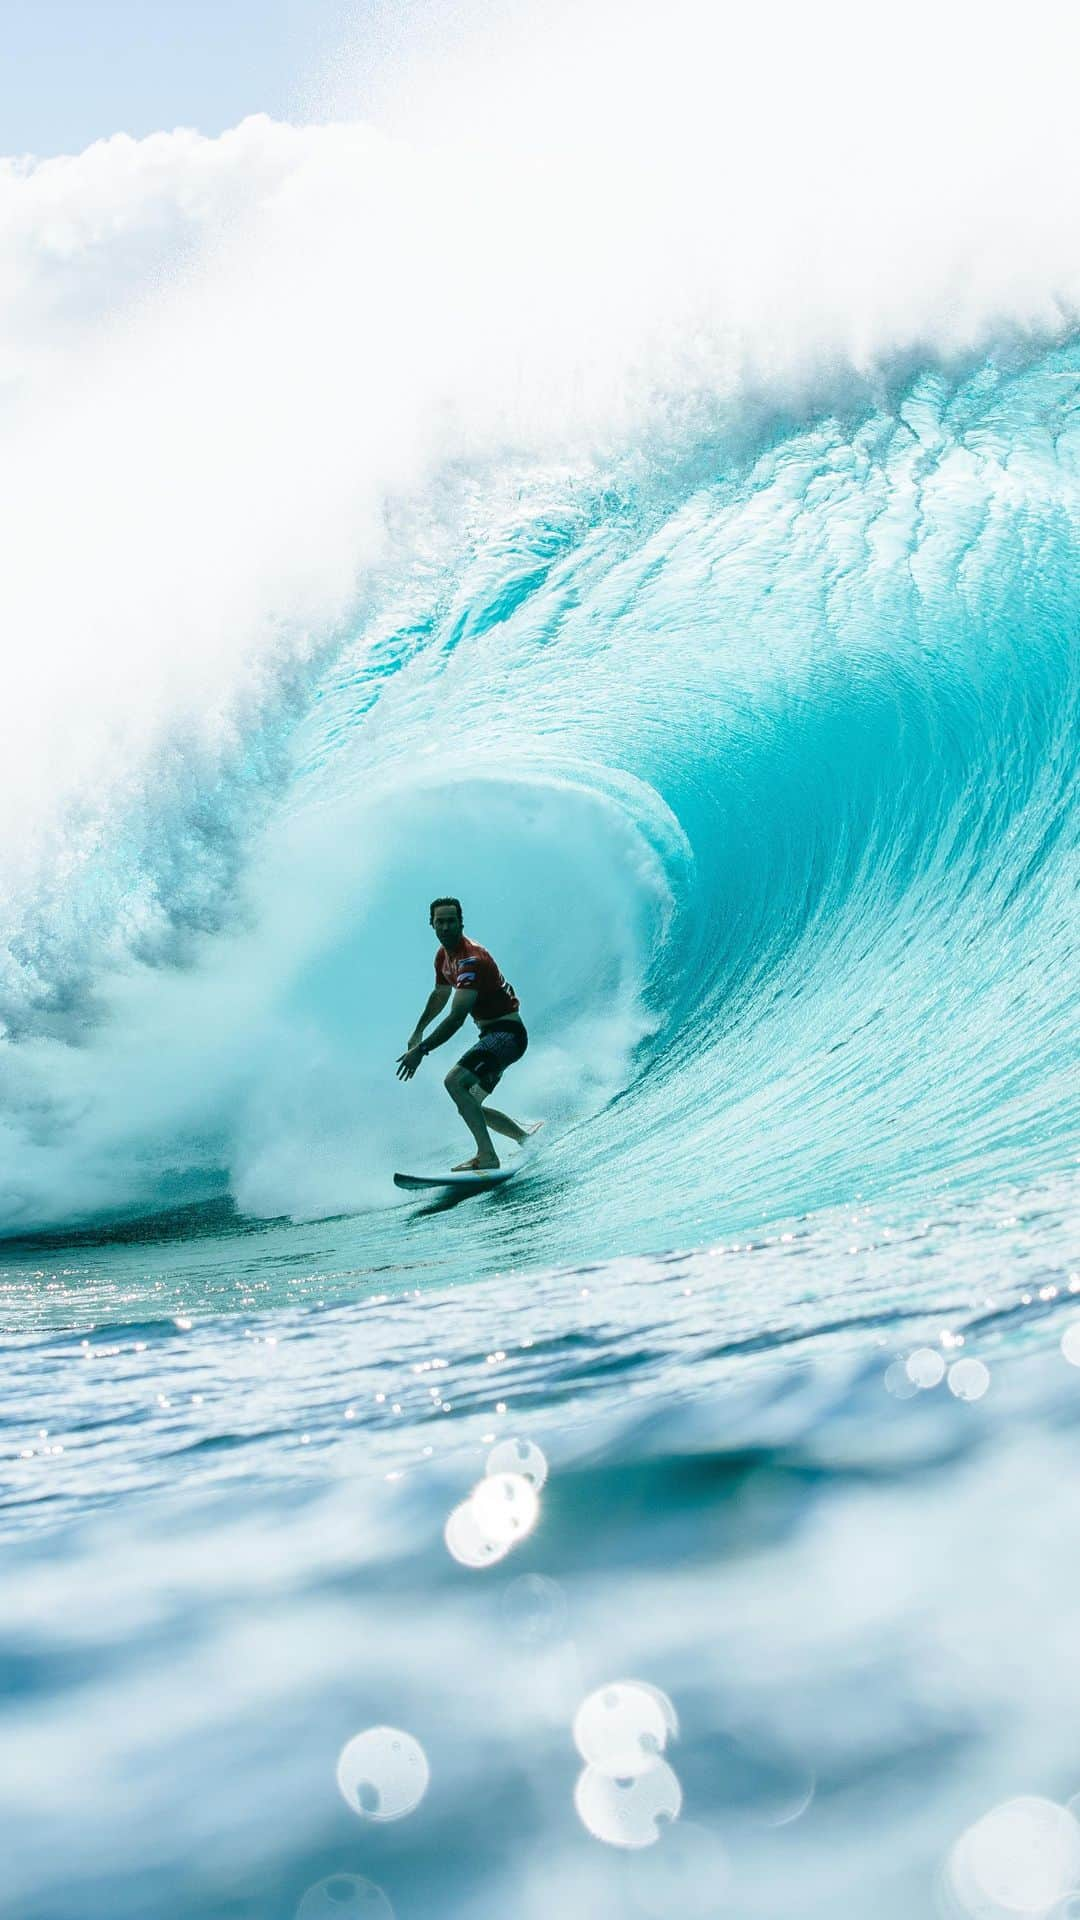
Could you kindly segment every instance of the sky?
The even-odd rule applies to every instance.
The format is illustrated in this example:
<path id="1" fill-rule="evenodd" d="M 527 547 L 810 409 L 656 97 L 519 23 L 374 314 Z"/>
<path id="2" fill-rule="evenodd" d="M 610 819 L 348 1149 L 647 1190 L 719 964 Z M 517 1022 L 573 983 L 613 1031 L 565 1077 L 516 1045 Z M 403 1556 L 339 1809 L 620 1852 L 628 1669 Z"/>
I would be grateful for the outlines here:
<path id="1" fill-rule="evenodd" d="M 122 131 L 137 137 L 186 125 L 213 136 L 257 111 L 279 118 L 308 117 L 324 70 L 344 40 L 357 44 L 376 10 L 369 0 L 0 0 L 0 154 L 46 156 L 80 151 L 95 140 Z"/>

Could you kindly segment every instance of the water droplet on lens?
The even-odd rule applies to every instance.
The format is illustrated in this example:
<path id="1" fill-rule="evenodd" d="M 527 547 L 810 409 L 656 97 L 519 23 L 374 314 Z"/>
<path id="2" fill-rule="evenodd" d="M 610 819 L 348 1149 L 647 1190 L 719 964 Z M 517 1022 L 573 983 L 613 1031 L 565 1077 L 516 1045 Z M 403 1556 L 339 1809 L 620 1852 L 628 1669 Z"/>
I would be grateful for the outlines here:
<path id="1" fill-rule="evenodd" d="M 386 1727 L 375 1727 L 360 1733 L 347 1743 L 338 1760 L 337 1775 L 339 1787 L 348 1804 L 361 1816 L 380 1822 L 396 1820 L 412 1812 L 424 1795 L 429 1781 L 429 1767 L 422 1747 L 410 1734 Z"/>
<path id="2" fill-rule="evenodd" d="M 449 1552 L 461 1564 L 476 1570 L 496 1563 L 510 1551 L 513 1544 L 512 1540 L 497 1541 L 480 1527 L 471 1499 L 460 1504 L 449 1516 L 444 1531 L 444 1539 Z"/>
<path id="3" fill-rule="evenodd" d="M 948 1886 L 963 1910 L 977 1920 L 995 1920 L 1017 1914 L 1041 1917 L 1075 1889 L 1080 1875 L 1080 1825 L 1067 1808 L 1035 1796 L 1022 1796 L 997 1806 L 968 1828 L 954 1845 L 945 1870 Z"/>
<path id="4" fill-rule="evenodd" d="M 634 1778 L 657 1764 L 657 1755 L 663 1751 L 670 1733 L 677 1731 L 677 1720 L 671 1703 L 660 1690 L 639 1682 L 619 1682 L 594 1691 L 580 1706 L 575 1717 L 573 1731 L 575 1742 L 585 1762 L 613 1779 Z"/>
<path id="5" fill-rule="evenodd" d="M 502 1600 L 503 1617 L 512 1635 L 521 1642 L 536 1645 L 559 1639 L 565 1631 L 568 1611 L 565 1595 L 558 1583 L 538 1574 L 528 1574 L 511 1581 L 505 1590 Z"/>
<path id="6" fill-rule="evenodd" d="M 672 1768 L 665 1761 L 657 1761 L 644 1773 L 627 1781 L 618 1780 L 588 1765 L 579 1776 L 574 1795 L 575 1807 L 585 1827 L 594 1837 L 611 1845 L 628 1848 L 640 1848 L 652 1845 L 659 1839 L 667 1822 L 677 1819 L 682 1805 L 681 1787 Z"/>
<path id="7" fill-rule="evenodd" d="M 937 1386 L 944 1377 L 946 1369 L 945 1362 L 940 1352 L 932 1348 L 924 1347 L 915 1350 L 909 1357 L 906 1363 L 906 1370 L 909 1378 L 919 1390 L 928 1390 Z"/>
<path id="8" fill-rule="evenodd" d="M 990 1386 L 990 1372 L 983 1362 L 972 1356 L 953 1363 L 948 1372 L 948 1387 L 955 1397 L 968 1402 L 976 1401 L 984 1396 Z"/>
<path id="9" fill-rule="evenodd" d="M 898 1359 L 893 1361 L 886 1370 L 884 1377 L 885 1388 L 896 1398 L 903 1400 L 914 1398 L 919 1390 L 910 1378 L 903 1360 Z"/>
<path id="10" fill-rule="evenodd" d="M 502 1472 L 487 1477 L 478 1484 L 471 1497 L 472 1512 L 482 1535 L 498 1543 L 515 1544 L 532 1530 L 539 1513 L 539 1505 L 535 1487 L 520 1474 Z"/>
<path id="11" fill-rule="evenodd" d="M 1075 1366 L 1080 1366 L 1080 1320 L 1071 1323 L 1062 1334 L 1060 1344 L 1063 1356 L 1069 1363 Z"/>
<path id="12" fill-rule="evenodd" d="M 531 1441 L 518 1438 L 501 1441 L 493 1447 L 487 1458 L 486 1467 L 487 1475 L 510 1473 L 521 1476 L 530 1482 L 538 1492 L 543 1486 L 548 1476 L 548 1464 L 542 1449 Z"/>
<path id="13" fill-rule="evenodd" d="M 317 1883 L 307 1890 L 296 1909 L 295 1920 L 395 1920 L 394 1909 L 383 1890 L 362 1876 L 351 1874 L 336 1874 Z"/>

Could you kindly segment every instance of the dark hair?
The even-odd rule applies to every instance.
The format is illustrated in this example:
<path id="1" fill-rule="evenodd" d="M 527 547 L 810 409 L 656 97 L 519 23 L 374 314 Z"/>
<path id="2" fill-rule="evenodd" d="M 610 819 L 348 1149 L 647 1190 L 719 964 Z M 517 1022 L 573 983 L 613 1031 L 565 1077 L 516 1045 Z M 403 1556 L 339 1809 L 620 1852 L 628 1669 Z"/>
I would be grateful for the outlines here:
<path id="1" fill-rule="evenodd" d="M 464 919 L 460 900 L 446 895 L 432 901 L 429 911 L 429 924 L 434 924 L 434 914 L 437 907 L 444 906 L 450 906 L 456 909 L 459 919 Z"/>

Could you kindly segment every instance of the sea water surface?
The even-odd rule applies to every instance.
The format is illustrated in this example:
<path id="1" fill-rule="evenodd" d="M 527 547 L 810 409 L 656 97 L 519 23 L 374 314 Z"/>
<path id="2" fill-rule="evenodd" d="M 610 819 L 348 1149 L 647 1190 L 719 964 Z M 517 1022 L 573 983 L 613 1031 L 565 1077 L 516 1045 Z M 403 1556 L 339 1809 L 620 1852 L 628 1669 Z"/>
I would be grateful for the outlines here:
<path id="1" fill-rule="evenodd" d="M 343 78 L 327 124 L 156 136 L 1 172 L 6 564 L 0 1084 L 4 1748 L 0 1910 L 12 1920 L 486 1920 L 567 1915 L 999 1920 L 1080 1913 L 1076 1500 L 1080 1291 L 1077 927 L 1080 731 L 1080 290 L 1060 23 L 1036 8 L 1024 54 L 971 46 L 944 20 L 882 53 L 851 39 L 846 10 L 755 25 L 680 2 L 672 11 L 514 13 L 455 50 L 416 34 L 361 115 Z M 406 1087 L 393 1070 L 431 981 L 430 898 L 450 892 L 520 993 L 532 1044 L 499 1099 L 546 1129 L 504 1189 L 449 1204 L 397 1193 L 393 1170 L 445 1166 L 467 1148 L 432 1058 Z M 929 111 L 920 147 L 876 137 L 917 87 Z"/>

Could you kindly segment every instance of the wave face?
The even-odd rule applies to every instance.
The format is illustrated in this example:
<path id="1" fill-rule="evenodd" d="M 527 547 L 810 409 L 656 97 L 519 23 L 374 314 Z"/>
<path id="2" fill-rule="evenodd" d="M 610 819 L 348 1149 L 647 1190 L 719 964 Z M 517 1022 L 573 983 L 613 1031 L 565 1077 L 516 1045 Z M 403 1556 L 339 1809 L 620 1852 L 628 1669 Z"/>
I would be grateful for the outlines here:
<path id="1" fill-rule="evenodd" d="M 2 399 L 16 456 L 3 487 L 15 558 L 2 591 L 14 647 L 5 720 L 3 1094 L 0 1220 L 8 1234 L 128 1217 L 223 1194 L 252 1219 L 349 1215 L 362 1259 L 392 1258 L 405 1229 L 388 1175 L 465 1145 L 432 1061 L 406 1090 L 392 1071 L 430 980 L 429 898 L 449 890 L 520 991 L 533 1043 L 504 1090 L 508 1106 L 548 1117 L 550 1145 L 511 1205 L 474 1207 L 430 1225 L 451 1272 L 668 1245 L 850 1199 L 1039 1178 L 1075 1157 L 1079 347 L 1066 203 L 1052 194 L 1057 135 L 1046 131 L 973 233 L 952 187 L 896 264 L 894 211 L 912 183 L 879 156 L 860 187 L 882 217 L 868 238 L 836 135 L 824 133 L 797 190 L 786 172 L 721 192 L 751 107 L 704 131 L 686 105 L 695 65 L 680 43 L 681 104 L 647 163 L 625 139 L 647 58 L 641 16 L 625 34 L 623 82 L 592 114 L 568 95 L 558 150 L 531 94 L 511 144 L 503 107 L 474 114 L 455 145 L 423 89 L 396 120 L 295 130 L 255 119 L 216 143 L 181 133 L 6 172 L 1 183 L 10 281 Z M 603 151 L 607 165 L 582 206 L 582 166 Z"/>

